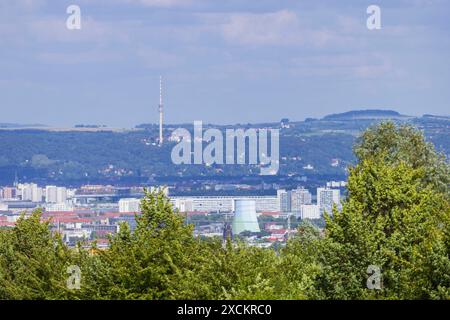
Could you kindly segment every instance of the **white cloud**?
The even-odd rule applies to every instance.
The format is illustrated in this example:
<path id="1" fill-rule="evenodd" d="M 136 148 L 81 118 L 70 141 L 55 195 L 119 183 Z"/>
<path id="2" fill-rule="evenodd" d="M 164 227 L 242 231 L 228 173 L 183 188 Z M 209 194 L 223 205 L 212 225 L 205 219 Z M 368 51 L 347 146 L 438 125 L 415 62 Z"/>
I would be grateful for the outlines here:
<path id="1" fill-rule="evenodd" d="M 72 52 L 74 53 L 64 52 L 42 52 L 37 55 L 37 59 L 40 61 L 51 64 L 57 64 L 68 65 L 75 64 L 98 63 L 104 63 L 119 62 L 124 57 L 119 53 L 113 52 L 109 52 L 105 50 L 101 51 L 97 50 L 86 50 L 88 51 Z"/>
<path id="2" fill-rule="evenodd" d="M 180 6 L 184 6 L 192 4 L 195 0 L 116 0 L 116 2 L 118 2 L 126 4 L 133 4 L 146 6 L 151 7 L 169 7 Z"/>
<path id="3" fill-rule="evenodd" d="M 332 46 L 348 46 L 350 42 L 354 42 L 353 32 L 348 33 L 338 28 L 336 24 L 331 25 L 324 27 L 312 23 L 303 17 L 298 16 L 295 12 L 288 10 L 282 10 L 277 12 L 258 14 L 236 13 L 230 15 L 227 22 L 222 24 L 222 34 L 226 41 L 233 44 L 262 46 L 266 45 L 283 46 L 300 46 L 305 45 L 317 47 Z"/>
<path id="4" fill-rule="evenodd" d="M 21 10 L 32 11 L 37 9 L 45 5 L 46 4 L 46 0 L 15 0 L 13 1 L 1 1 L 0 5 L 0 9 L 5 10 L 13 10 L 17 9 Z"/>
<path id="5" fill-rule="evenodd" d="M 256 45 L 270 45 L 289 44 L 296 43 L 301 41 L 301 37 L 298 33 L 299 23 L 297 16 L 294 12 L 287 10 L 283 10 L 274 13 L 254 14 L 244 14 L 240 13 L 231 15 L 228 23 L 223 26 L 223 34 L 226 40 L 233 43 Z"/>
<path id="6" fill-rule="evenodd" d="M 53 16 L 49 16 L 44 18 L 27 21 L 26 24 L 27 31 L 24 35 L 30 36 L 32 40 L 36 40 L 45 43 L 56 43 L 60 42 L 65 43 L 90 43 L 103 44 L 112 41 L 125 41 L 128 39 L 129 35 L 126 28 L 122 28 L 124 24 L 119 24 L 111 22 L 98 21 L 91 17 L 87 16 L 83 16 L 80 30 L 68 30 L 66 26 L 65 15 L 61 18 Z"/>
<path id="7" fill-rule="evenodd" d="M 343 77 L 350 77 L 360 79 L 366 79 L 377 78 L 385 76 L 398 77 L 401 72 L 395 68 L 391 60 L 386 56 L 381 53 L 346 53 L 344 54 L 324 54 L 315 56 L 296 58 L 292 59 L 292 66 L 291 73 L 304 76 L 321 76 L 328 77 L 332 76 Z"/>
<path id="8" fill-rule="evenodd" d="M 172 68 L 178 66 L 183 63 L 184 60 L 182 56 L 148 47 L 141 47 L 137 49 L 137 56 L 143 63 L 145 68 L 153 69 L 168 68 Z"/>

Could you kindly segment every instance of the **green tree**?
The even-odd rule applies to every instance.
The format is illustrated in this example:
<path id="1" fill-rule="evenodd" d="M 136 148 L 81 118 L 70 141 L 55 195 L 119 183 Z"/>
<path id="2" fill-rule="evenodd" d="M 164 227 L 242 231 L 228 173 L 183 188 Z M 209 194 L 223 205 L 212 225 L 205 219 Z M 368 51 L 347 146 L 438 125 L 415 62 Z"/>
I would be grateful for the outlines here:
<path id="1" fill-rule="evenodd" d="M 70 297 L 70 292 L 67 288 L 66 282 L 68 277 L 67 268 L 71 263 L 71 253 L 57 234 L 52 234 L 49 228 L 49 221 L 41 222 L 41 211 L 36 211 L 29 216 L 22 215 L 13 229 L 0 232 L 0 299 L 61 299 Z"/>
<path id="2" fill-rule="evenodd" d="M 323 269 L 316 283 L 323 298 L 343 299 L 378 298 L 411 299 L 450 298 L 450 262 L 448 252 L 448 231 L 450 227 L 450 212 L 449 203 L 442 194 L 436 192 L 431 185 L 424 187 L 425 169 L 415 169 L 403 162 L 396 165 L 388 165 L 382 159 L 365 160 L 350 171 L 348 199 L 344 202 L 342 212 L 334 210 L 333 217 L 327 216 L 326 235 L 319 258 L 322 262 Z M 371 264 L 381 268 L 382 290 L 369 290 L 366 285 L 368 278 L 367 269 Z"/>
<path id="3" fill-rule="evenodd" d="M 323 241 L 319 229 L 307 221 L 302 221 L 297 228 L 298 234 L 291 239 L 281 251 L 280 256 L 281 259 L 277 275 L 279 287 L 279 294 L 278 298 L 283 299 L 308 299 L 315 298 L 317 294 L 314 286 L 316 277 L 321 272 L 321 266 L 318 259 L 318 254 L 321 250 L 321 245 Z"/>
<path id="4" fill-rule="evenodd" d="M 450 199 L 450 167 L 444 155 L 437 153 L 432 143 L 427 142 L 422 132 L 418 130 L 413 126 L 407 124 L 397 125 L 391 121 L 386 121 L 373 126 L 366 130 L 357 141 L 354 147 L 354 152 L 359 163 L 367 159 L 372 159 L 376 158 L 388 165 L 395 165 L 403 162 L 409 165 L 414 169 L 422 168 L 424 172 L 422 183 L 420 187 L 425 187 L 431 184 L 436 191 L 445 193 Z"/>
<path id="5" fill-rule="evenodd" d="M 94 296 L 110 299 L 172 299 L 176 294 L 173 289 L 180 280 L 190 268 L 193 249 L 196 241 L 192 234 L 192 227 L 184 224 L 183 219 L 180 215 L 174 212 L 168 198 L 161 193 L 153 194 L 147 192 L 141 203 L 142 216 L 136 216 L 137 226 L 133 234 L 126 223 L 122 224 L 118 233 L 112 239 L 108 250 L 98 251 L 89 259 L 86 266 L 87 272 L 87 284 L 82 293 L 87 298 Z"/>

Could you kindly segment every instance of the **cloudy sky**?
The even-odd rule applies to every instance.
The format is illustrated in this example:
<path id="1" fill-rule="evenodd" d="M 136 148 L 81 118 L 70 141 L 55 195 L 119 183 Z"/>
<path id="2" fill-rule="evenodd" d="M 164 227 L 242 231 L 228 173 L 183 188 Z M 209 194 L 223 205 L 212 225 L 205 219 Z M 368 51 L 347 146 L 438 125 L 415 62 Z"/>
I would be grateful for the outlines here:
<path id="1" fill-rule="evenodd" d="M 257 0 L 0 0 L 0 122 L 39 123 L 60 126 L 88 123 L 125 127 L 158 121 L 159 74 L 165 78 L 165 117 L 171 123 L 190 122 L 197 120 L 214 123 L 241 123 L 279 120 L 284 117 L 296 120 L 355 109 L 376 108 L 390 108 L 406 114 L 419 115 L 426 113 L 450 115 L 450 25 L 448 3 L 444 0 Z M 367 7 L 374 3 L 381 7 L 382 29 L 369 31 L 366 26 Z M 81 30 L 66 29 L 67 7 L 73 3 L 81 7 Z"/>

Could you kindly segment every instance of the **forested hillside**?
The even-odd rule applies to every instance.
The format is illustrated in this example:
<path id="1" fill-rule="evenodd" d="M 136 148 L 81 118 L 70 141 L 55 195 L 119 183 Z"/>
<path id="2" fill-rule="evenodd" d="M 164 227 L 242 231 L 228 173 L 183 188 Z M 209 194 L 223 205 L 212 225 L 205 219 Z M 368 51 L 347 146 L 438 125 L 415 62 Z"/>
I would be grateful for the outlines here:
<path id="1" fill-rule="evenodd" d="M 29 180 L 65 183 L 69 181 L 91 182 L 96 181 L 145 181 L 149 178 L 160 176 L 185 177 L 212 176 L 233 177 L 259 175 L 259 169 L 251 166 L 210 166 L 195 165 L 173 166 L 170 155 L 175 142 L 166 142 L 161 148 L 154 142 L 158 134 L 154 126 L 144 129 L 121 132 L 105 131 L 84 132 L 80 131 L 22 130 L 0 130 L 0 184 L 13 183 L 16 172 L 20 180 Z M 280 167 L 279 176 L 308 175 L 318 174 L 332 176 L 345 176 L 347 166 L 355 161 L 352 151 L 352 146 L 359 134 L 370 125 L 391 114 L 382 113 L 378 116 L 371 111 L 366 116 L 360 112 L 328 116 L 321 120 L 309 119 L 302 122 L 293 122 L 281 130 L 280 147 Z M 401 116 L 394 114 L 394 121 L 410 123 L 423 130 L 428 139 L 435 144 L 436 148 L 448 156 L 450 152 L 450 119 L 445 117 L 426 116 L 419 118 Z M 278 123 L 252 124 L 231 126 L 235 128 L 264 127 L 281 127 Z M 166 129 L 165 135 L 169 137 L 172 129 Z M 220 130 L 226 127 L 217 126 Z M 204 124 L 204 128 L 212 127 Z"/>

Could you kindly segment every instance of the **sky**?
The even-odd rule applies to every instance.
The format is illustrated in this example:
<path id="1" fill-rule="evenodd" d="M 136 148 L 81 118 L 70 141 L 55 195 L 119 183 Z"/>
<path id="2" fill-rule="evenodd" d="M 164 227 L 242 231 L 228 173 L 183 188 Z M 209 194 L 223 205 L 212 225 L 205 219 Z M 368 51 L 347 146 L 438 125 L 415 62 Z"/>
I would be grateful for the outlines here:
<path id="1" fill-rule="evenodd" d="M 367 109 L 392 109 L 407 115 L 437 114 L 449 116 L 450 94 L 450 12 L 447 0 L 245 0 L 0 0 L 0 123 L 39 123 L 54 126 L 72 126 L 76 124 L 97 124 L 127 128 L 142 123 L 158 122 L 159 76 L 164 78 L 164 117 L 168 123 L 191 123 L 195 120 L 216 124 L 274 121 L 286 118 L 294 121 L 352 110 Z M 381 10 L 381 30 L 369 30 L 366 25 L 368 5 L 377 4 Z M 68 5 L 78 5 L 81 10 L 81 30 L 69 30 L 66 26 Z"/>

